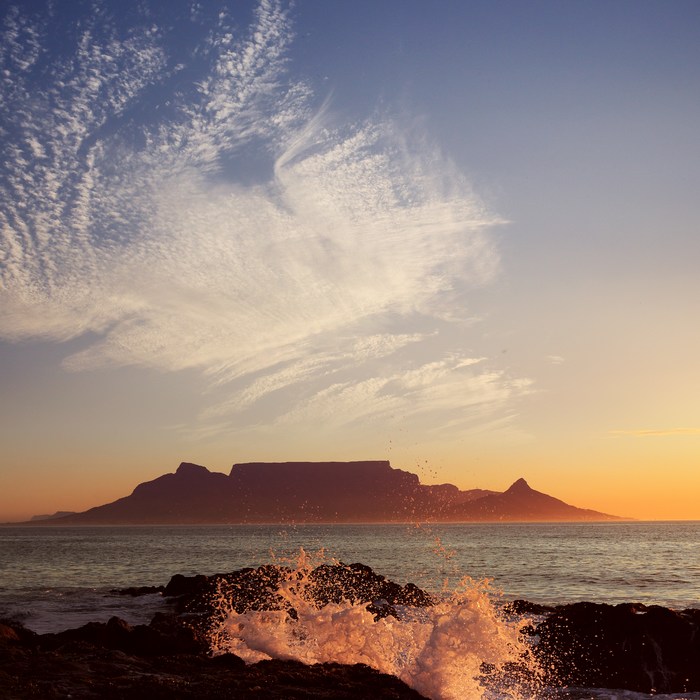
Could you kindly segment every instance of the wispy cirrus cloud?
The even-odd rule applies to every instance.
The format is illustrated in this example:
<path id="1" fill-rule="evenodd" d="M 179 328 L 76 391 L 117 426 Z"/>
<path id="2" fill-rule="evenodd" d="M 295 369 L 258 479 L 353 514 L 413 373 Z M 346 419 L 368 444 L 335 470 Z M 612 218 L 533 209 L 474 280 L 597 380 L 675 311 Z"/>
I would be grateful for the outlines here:
<path id="1" fill-rule="evenodd" d="M 148 22 L 125 33 L 102 11 L 75 33 L 72 51 L 54 57 L 46 47 L 50 18 L 26 18 L 17 7 L 6 12 L 2 45 L 2 157 L 7 166 L 0 180 L 1 288 L 0 336 L 10 339 L 40 338 L 61 341 L 92 333 L 96 339 L 85 349 L 66 358 L 65 367 L 73 371 L 129 365 L 172 371 L 196 369 L 230 393 L 205 412 L 204 421 L 234 420 L 274 396 L 277 407 L 266 414 L 269 421 L 310 421 L 333 403 L 340 424 L 399 412 L 453 425 L 460 410 L 472 420 L 526 392 L 528 383 L 485 368 L 452 341 L 436 341 L 444 324 L 468 326 L 468 289 L 489 282 L 498 271 L 498 254 L 488 229 L 501 221 L 487 210 L 451 162 L 390 118 L 376 117 L 344 128 L 326 105 L 318 105 L 309 86 L 284 74 L 293 33 L 288 10 L 279 1 L 262 0 L 247 31 L 236 34 L 225 12 L 208 23 L 192 14 L 203 37 L 195 62 L 167 53 L 164 29 Z"/>
<path id="2" fill-rule="evenodd" d="M 529 380 L 508 379 L 502 371 L 474 371 L 474 366 L 480 361 L 451 358 L 428 363 L 410 369 L 368 377 L 360 381 L 337 382 L 314 394 L 309 400 L 300 402 L 282 418 L 283 422 L 329 424 L 344 429 L 360 424 L 367 426 L 380 424 L 420 430 L 425 437 L 446 435 L 457 429 L 463 432 L 479 428 L 500 414 L 507 413 L 511 401 L 529 391 Z"/>
<path id="3" fill-rule="evenodd" d="M 621 437 L 665 437 L 688 436 L 700 436 L 700 428 L 676 428 L 674 429 L 648 429 L 626 430 L 618 430 L 610 431 L 610 435 Z"/>

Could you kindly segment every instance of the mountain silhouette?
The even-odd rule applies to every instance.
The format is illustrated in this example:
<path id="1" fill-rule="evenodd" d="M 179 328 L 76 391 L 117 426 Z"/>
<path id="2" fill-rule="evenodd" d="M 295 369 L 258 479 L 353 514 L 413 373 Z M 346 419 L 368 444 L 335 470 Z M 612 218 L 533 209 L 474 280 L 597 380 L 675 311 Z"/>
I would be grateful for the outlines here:
<path id="1" fill-rule="evenodd" d="M 183 462 L 176 471 L 138 485 L 130 495 L 80 513 L 32 522 L 36 524 L 153 524 L 327 522 L 332 523 L 433 521 L 437 522 L 523 520 L 528 521 L 609 520 L 617 517 L 572 506 L 530 488 L 524 479 L 519 479 L 504 493 L 478 489 L 462 491 L 452 484 L 423 485 L 416 474 L 392 468 L 388 461 L 356 461 L 352 462 L 314 462 L 248 463 L 234 464 L 229 475 L 210 471 L 201 465 Z"/>
<path id="2" fill-rule="evenodd" d="M 449 514 L 460 520 L 477 521 L 568 521 L 614 519 L 618 518 L 586 509 L 577 508 L 549 495 L 532 489 L 524 479 L 520 478 L 509 487 L 505 492 L 487 495 L 475 501 L 457 507 Z"/>

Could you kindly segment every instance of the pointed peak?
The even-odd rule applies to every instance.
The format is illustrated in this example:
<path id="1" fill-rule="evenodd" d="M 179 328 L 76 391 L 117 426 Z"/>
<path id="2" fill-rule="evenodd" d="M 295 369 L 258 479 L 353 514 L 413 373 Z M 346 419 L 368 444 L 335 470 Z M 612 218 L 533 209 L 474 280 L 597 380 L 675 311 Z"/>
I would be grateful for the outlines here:
<path id="1" fill-rule="evenodd" d="M 533 490 L 532 489 L 524 478 L 520 478 L 512 484 L 507 491 L 511 493 L 516 492 L 521 492 Z"/>

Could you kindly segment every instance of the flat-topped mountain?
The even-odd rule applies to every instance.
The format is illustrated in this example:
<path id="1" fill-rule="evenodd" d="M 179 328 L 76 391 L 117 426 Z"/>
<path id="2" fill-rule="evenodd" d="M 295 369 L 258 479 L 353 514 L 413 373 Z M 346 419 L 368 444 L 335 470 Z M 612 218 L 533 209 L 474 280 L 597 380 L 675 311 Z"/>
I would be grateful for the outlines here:
<path id="1" fill-rule="evenodd" d="M 176 471 L 138 485 L 130 495 L 83 512 L 32 522 L 36 524 L 159 524 L 307 522 L 347 523 L 352 522 L 400 522 L 521 521 L 611 520 L 617 517 L 572 506 L 545 494 L 532 490 L 522 478 L 503 493 L 479 489 L 462 491 L 452 484 L 423 485 L 415 474 L 391 467 L 389 461 L 356 461 L 352 462 L 300 462 L 235 464 L 228 476 L 191 463 L 182 463 Z"/>

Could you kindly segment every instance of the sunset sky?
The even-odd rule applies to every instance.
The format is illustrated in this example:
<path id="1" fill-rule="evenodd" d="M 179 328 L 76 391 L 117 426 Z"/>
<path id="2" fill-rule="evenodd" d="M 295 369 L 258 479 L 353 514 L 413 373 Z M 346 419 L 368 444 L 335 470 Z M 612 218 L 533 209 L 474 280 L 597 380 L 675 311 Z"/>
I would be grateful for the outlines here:
<path id="1" fill-rule="evenodd" d="M 700 3 L 695 0 L 483 0 L 479 2 L 398 0 L 218 2 L 41 2 L 3 2 L 0 30 L 0 445 L 0 522 L 58 510 L 82 510 L 129 494 L 135 485 L 191 461 L 223 473 L 243 461 L 388 459 L 427 482 L 503 490 L 517 479 L 575 505 L 637 518 L 700 519 Z"/>

